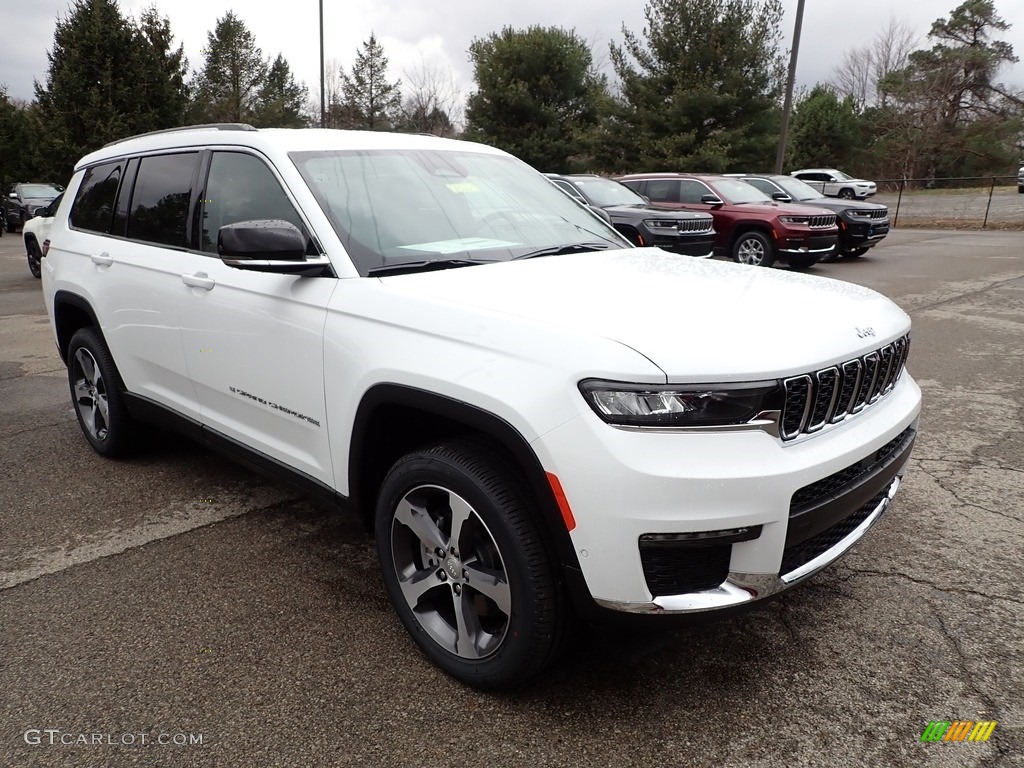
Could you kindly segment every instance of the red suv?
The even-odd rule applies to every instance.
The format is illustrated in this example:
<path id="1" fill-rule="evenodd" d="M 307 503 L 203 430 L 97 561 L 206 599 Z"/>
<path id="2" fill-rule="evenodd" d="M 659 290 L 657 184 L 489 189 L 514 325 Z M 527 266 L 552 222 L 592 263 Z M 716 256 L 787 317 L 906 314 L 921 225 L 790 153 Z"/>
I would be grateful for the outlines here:
<path id="1" fill-rule="evenodd" d="M 806 269 L 832 252 L 836 246 L 838 235 L 836 216 L 833 212 L 815 207 L 777 203 L 751 185 L 738 179 L 717 175 L 702 175 L 675 173 L 621 175 L 616 179 L 648 199 L 654 205 L 704 211 L 712 213 L 716 234 L 715 253 L 729 255 L 737 262 L 769 267 L 777 259 L 787 262 L 793 269 Z"/>

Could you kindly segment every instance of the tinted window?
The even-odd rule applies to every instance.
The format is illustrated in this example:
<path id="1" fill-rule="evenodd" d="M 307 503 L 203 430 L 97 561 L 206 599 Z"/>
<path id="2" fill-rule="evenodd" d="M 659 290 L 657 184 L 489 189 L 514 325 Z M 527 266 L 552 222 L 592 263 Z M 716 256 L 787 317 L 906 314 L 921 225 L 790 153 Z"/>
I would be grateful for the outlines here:
<path id="1" fill-rule="evenodd" d="M 560 180 L 554 180 L 554 184 L 571 196 L 572 198 L 584 203 L 587 203 L 583 196 L 575 189 L 571 183 Z"/>
<path id="2" fill-rule="evenodd" d="M 220 227 L 238 222 L 265 219 L 283 219 L 293 224 L 305 233 L 305 228 L 301 219 L 276 178 L 264 162 L 251 155 L 234 152 L 217 152 L 212 157 L 206 192 L 203 196 L 202 250 L 215 252 Z"/>
<path id="3" fill-rule="evenodd" d="M 648 180 L 646 188 L 646 197 L 653 202 L 668 202 L 673 203 L 680 202 L 679 189 L 679 182 L 676 180 Z"/>
<path id="4" fill-rule="evenodd" d="M 85 230 L 106 233 L 110 224 L 121 173 L 121 162 L 115 162 L 94 167 L 88 170 L 79 189 L 70 214 L 70 222 L 73 227 Z"/>
<path id="5" fill-rule="evenodd" d="M 706 185 L 699 181 L 693 180 L 682 180 L 680 184 L 679 202 L 686 203 L 700 203 L 703 196 L 709 194 L 714 194 Z"/>
<path id="6" fill-rule="evenodd" d="M 771 196 L 782 191 L 772 183 L 764 179 L 756 178 L 746 178 L 745 181 L 753 186 L 767 195 Z"/>
<path id="7" fill-rule="evenodd" d="M 133 192 L 127 233 L 130 238 L 177 247 L 186 247 L 186 229 L 194 169 L 199 154 L 190 153 L 145 157 L 141 161 Z"/>

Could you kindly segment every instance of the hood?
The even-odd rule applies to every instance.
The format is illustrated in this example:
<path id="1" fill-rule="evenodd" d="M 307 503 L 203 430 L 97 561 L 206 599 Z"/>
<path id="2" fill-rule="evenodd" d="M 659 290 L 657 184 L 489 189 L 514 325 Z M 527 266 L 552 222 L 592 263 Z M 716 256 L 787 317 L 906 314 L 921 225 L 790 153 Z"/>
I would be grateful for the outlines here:
<path id="1" fill-rule="evenodd" d="M 760 208 L 770 208 L 775 209 L 779 214 L 798 215 L 804 215 L 811 216 L 834 213 L 834 210 L 830 210 L 823 207 L 818 207 L 816 201 L 805 203 L 783 203 L 776 201 L 762 202 L 733 204 L 733 207 L 738 209 L 753 210 Z"/>
<path id="2" fill-rule="evenodd" d="M 769 379 L 817 369 L 877 349 L 908 331 L 910 318 L 890 300 L 871 290 L 842 281 L 744 265 L 694 259 L 650 247 L 559 256 L 379 278 L 389 290 L 409 293 L 411 298 L 457 304 L 612 340 L 630 347 L 660 367 L 673 383 Z"/>
<path id="3" fill-rule="evenodd" d="M 711 219 L 710 214 L 679 209 L 663 208 L 651 205 L 615 205 L 602 208 L 611 215 L 632 218 L 644 218 L 678 220 Z"/>
<path id="4" fill-rule="evenodd" d="M 887 206 L 880 204 L 851 199 L 841 199 L 822 197 L 790 204 L 782 204 L 789 208 L 791 206 L 818 207 L 824 208 L 833 212 L 838 212 L 846 210 L 885 210 Z"/>

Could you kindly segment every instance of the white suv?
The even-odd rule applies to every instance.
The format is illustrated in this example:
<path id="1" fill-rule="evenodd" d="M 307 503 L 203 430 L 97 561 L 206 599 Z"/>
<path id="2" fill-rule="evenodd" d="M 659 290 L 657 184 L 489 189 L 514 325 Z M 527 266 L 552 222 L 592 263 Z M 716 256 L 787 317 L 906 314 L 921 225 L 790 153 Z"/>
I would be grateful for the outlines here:
<path id="1" fill-rule="evenodd" d="M 114 143 L 81 160 L 55 219 L 42 269 L 45 301 L 83 433 L 96 451 L 112 457 L 131 450 L 140 422 L 166 424 L 367 518 L 374 530 L 385 587 L 410 635 L 433 661 L 466 684 L 493 689 L 517 685 L 539 673 L 557 657 L 573 620 L 629 616 L 647 622 L 744 608 L 801 582 L 843 554 L 877 521 L 895 494 L 916 434 L 921 392 L 906 371 L 910 318 L 884 296 L 846 283 L 635 248 L 515 157 L 486 146 L 423 136 L 315 130 L 263 130 L 229 125 L 161 132 Z"/>
<path id="2" fill-rule="evenodd" d="M 790 174 L 806 183 L 826 196 L 848 199 L 865 199 L 875 194 L 877 190 L 875 182 L 854 178 L 836 169 L 801 169 Z"/>

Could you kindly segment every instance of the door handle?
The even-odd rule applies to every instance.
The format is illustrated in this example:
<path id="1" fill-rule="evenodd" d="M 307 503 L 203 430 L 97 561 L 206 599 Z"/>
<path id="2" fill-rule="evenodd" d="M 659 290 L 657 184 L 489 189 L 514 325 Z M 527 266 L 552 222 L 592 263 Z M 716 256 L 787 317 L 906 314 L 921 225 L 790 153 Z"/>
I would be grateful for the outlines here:
<path id="1" fill-rule="evenodd" d="M 106 252 L 102 252 L 102 253 L 90 256 L 91 261 L 98 266 L 112 266 L 114 259 Z"/>
<path id="2" fill-rule="evenodd" d="M 199 272 L 192 275 L 186 274 L 180 276 L 185 285 L 195 288 L 206 290 L 210 290 L 215 286 L 216 281 L 208 276 L 205 272 Z"/>

